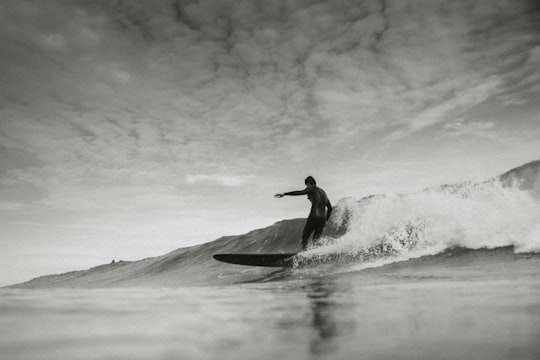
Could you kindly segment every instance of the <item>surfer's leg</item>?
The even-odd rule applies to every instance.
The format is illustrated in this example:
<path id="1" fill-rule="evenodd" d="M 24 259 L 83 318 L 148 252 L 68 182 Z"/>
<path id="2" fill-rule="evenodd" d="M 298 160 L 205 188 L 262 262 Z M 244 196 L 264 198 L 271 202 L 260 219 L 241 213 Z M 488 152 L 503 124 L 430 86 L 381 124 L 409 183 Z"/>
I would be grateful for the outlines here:
<path id="1" fill-rule="evenodd" d="M 314 240 L 318 240 L 321 236 L 324 226 L 319 226 L 321 227 L 317 227 L 314 232 L 313 239 Z"/>
<path id="2" fill-rule="evenodd" d="M 302 249 L 305 250 L 307 249 L 308 241 L 311 234 L 314 230 L 313 222 L 309 217 L 305 225 L 302 235 Z"/>
<path id="3" fill-rule="evenodd" d="M 318 240 L 321 236 L 326 223 L 325 219 L 323 218 L 324 219 L 319 219 L 319 220 L 314 228 L 313 241 L 314 241 Z"/>

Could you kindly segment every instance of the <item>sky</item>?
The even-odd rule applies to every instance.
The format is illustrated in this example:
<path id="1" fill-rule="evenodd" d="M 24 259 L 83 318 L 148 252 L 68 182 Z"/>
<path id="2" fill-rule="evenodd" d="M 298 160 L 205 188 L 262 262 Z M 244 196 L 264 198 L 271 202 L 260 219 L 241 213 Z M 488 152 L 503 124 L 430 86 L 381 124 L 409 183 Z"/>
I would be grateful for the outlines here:
<path id="1" fill-rule="evenodd" d="M 266 226 L 283 219 L 305 217 L 310 207 L 304 197 L 273 199 L 274 193 L 302 189 L 304 177 L 312 174 L 334 203 L 345 197 L 359 198 L 372 194 L 414 192 L 434 185 L 484 179 L 540 157 L 540 4 L 536 1 L 505 0 L 353 1 L 335 0 L 235 1 L 2 0 L 0 10 L 0 286 L 26 280 L 36 276 L 87 268 L 115 260 L 135 260 Z"/>

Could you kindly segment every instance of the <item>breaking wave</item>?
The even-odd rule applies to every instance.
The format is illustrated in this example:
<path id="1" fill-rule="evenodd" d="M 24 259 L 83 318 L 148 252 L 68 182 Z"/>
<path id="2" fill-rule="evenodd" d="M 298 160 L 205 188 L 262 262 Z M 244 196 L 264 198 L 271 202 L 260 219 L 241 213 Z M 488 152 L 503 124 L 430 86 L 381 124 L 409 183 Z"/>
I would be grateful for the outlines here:
<path id="1" fill-rule="evenodd" d="M 387 194 L 370 196 L 359 200 L 348 198 L 338 201 L 321 243 L 309 250 L 298 254 L 295 258 L 296 268 L 283 269 L 252 267 L 247 268 L 218 262 L 211 255 L 218 253 L 293 253 L 298 251 L 305 219 L 284 220 L 264 228 L 254 230 L 242 235 L 226 236 L 204 244 L 178 249 L 162 256 L 129 262 L 122 261 L 85 270 L 40 277 L 14 286 L 27 288 L 50 287 L 94 287 L 179 286 L 203 284 L 223 284 L 294 279 L 323 274 L 349 272 L 428 255 L 438 255 L 437 262 L 447 258 L 445 254 L 458 253 L 465 256 L 471 255 L 474 249 L 492 249 L 512 246 L 515 252 L 540 252 L 540 159 L 514 169 L 498 177 L 482 183 L 468 183 L 442 186 L 406 195 Z M 465 251 L 456 252 L 455 247 Z M 495 252 L 488 252 L 490 258 Z"/>
<path id="2" fill-rule="evenodd" d="M 373 196 L 357 200 L 351 198 L 343 199 L 337 204 L 330 226 L 334 228 L 339 235 L 326 237 L 314 248 L 298 255 L 297 264 L 307 264 L 323 262 L 354 263 L 370 264 L 403 260 L 426 255 L 434 255 L 449 249 L 459 247 L 472 249 L 514 246 L 515 252 L 540 252 L 540 202 L 536 195 L 538 189 L 523 186 L 524 181 L 518 177 L 511 177 L 505 175 L 482 183 L 469 183 L 445 186 L 407 195 L 386 194 Z M 534 184 L 538 184 L 537 178 Z"/>

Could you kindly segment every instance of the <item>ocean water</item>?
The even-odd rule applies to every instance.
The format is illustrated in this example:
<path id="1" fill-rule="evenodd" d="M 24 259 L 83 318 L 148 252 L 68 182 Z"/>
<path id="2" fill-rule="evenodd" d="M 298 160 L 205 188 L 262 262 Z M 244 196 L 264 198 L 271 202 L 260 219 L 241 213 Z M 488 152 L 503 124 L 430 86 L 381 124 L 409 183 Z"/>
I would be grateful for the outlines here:
<path id="1" fill-rule="evenodd" d="M 4 289 L 0 291 L 0 352 L 5 359 L 285 359 L 540 359 L 540 295 L 539 258 L 526 258 L 516 262 L 519 270 L 496 273 L 481 270 L 482 265 L 454 271 L 452 265 L 447 267 L 446 275 L 430 275 L 423 264 L 411 264 L 406 272 L 354 272 L 339 274 L 306 273 L 286 276 L 276 281 L 262 281 L 222 286 L 207 286 L 174 288 L 81 289 Z"/>
<path id="2" fill-rule="evenodd" d="M 274 269 L 229 265 L 212 260 L 212 254 L 223 252 L 291 252 L 299 246 L 300 221 L 285 221 L 243 235 L 227 237 L 205 244 L 138 261 L 102 265 L 88 270 L 38 278 L 11 288 L 0 289 L 0 359 L 329 359 L 435 359 L 538 360 L 540 356 L 540 162 L 535 161 L 486 182 L 449 185 L 405 195 L 384 194 L 360 199 L 344 199 L 337 204 L 325 237 L 317 246 L 296 256 L 294 268 Z"/>

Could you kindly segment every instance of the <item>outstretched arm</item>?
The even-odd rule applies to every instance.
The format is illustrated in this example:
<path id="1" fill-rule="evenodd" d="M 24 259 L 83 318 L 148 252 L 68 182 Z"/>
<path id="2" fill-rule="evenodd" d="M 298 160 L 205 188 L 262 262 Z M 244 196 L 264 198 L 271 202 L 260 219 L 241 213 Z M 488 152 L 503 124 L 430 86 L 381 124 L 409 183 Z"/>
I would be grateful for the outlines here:
<path id="1" fill-rule="evenodd" d="M 283 193 L 279 193 L 274 195 L 276 198 L 280 198 L 284 196 L 292 196 L 305 195 L 309 193 L 309 188 L 305 188 L 307 189 L 296 191 L 287 192 Z"/>
<path id="2" fill-rule="evenodd" d="M 330 217 L 332 212 L 332 208 L 333 209 L 331 204 L 329 200 L 327 199 L 326 203 L 327 213 L 326 212 L 327 221 Z"/>

